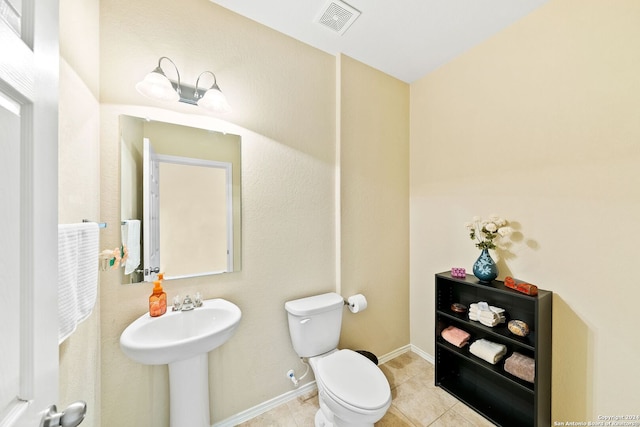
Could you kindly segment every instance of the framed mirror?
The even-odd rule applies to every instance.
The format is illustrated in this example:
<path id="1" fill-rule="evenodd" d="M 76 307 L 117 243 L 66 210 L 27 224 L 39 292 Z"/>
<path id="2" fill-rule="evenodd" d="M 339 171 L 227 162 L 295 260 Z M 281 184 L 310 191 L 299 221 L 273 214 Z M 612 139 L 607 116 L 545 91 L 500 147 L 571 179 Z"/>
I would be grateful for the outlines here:
<path id="1" fill-rule="evenodd" d="M 128 257 L 122 268 L 122 284 L 156 280 L 157 272 L 163 272 L 166 280 L 241 271 L 241 136 L 122 115 L 119 119 L 121 154 L 121 218 L 122 240 L 127 247 Z"/>

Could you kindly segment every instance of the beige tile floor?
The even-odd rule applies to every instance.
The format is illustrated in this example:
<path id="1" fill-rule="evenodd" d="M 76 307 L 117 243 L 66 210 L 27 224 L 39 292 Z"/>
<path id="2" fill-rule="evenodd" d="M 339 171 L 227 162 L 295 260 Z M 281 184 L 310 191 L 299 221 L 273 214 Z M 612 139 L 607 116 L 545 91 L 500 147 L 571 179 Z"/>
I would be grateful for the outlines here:
<path id="1" fill-rule="evenodd" d="M 488 427 L 492 424 L 446 392 L 434 386 L 434 366 L 414 353 L 407 352 L 379 366 L 389 381 L 392 391 L 392 404 L 386 415 L 377 423 L 375 427 Z M 317 391 L 298 397 L 240 425 L 242 427 L 270 426 L 277 427 L 312 427 L 318 406 Z"/>

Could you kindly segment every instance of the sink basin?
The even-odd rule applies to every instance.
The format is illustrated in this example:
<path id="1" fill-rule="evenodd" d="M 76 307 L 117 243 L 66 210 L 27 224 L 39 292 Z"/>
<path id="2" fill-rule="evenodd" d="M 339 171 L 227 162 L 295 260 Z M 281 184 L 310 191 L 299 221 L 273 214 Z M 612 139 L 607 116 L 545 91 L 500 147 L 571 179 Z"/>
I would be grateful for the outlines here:
<path id="1" fill-rule="evenodd" d="M 145 365 L 155 365 L 168 364 L 169 378 L 170 427 L 210 427 L 208 352 L 222 345 L 233 335 L 239 324 L 241 317 L 241 311 L 236 305 L 223 299 L 204 300 L 202 306 L 189 311 L 170 311 L 159 317 L 152 317 L 147 313 L 132 322 L 121 334 L 120 343 L 122 351 L 131 359 Z"/>
<path id="2" fill-rule="evenodd" d="M 203 301 L 203 305 L 190 311 L 170 311 L 159 317 L 152 317 L 147 313 L 141 316 L 129 325 L 121 334 L 120 343 L 122 351 L 130 358 L 142 364 L 151 365 L 169 364 L 207 353 L 223 344 L 233 335 L 239 324 L 241 317 L 241 311 L 235 304 L 223 299 L 212 299 Z"/>

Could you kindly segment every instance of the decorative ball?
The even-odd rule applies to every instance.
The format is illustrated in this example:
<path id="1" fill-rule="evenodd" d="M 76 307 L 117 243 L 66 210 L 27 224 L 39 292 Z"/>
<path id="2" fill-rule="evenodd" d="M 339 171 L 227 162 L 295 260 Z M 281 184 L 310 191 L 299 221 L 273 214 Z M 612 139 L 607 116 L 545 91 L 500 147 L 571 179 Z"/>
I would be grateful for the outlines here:
<path id="1" fill-rule="evenodd" d="M 465 268 L 464 268 L 455 267 L 451 268 L 451 275 L 452 277 L 461 278 L 466 278 L 466 272 Z"/>
<path id="2" fill-rule="evenodd" d="M 523 337 L 527 336 L 530 332 L 529 327 L 524 321 L 518 320 L 513 320 L 509 321 L 507 326 L 508 326 L 509 331 L 515 335 Z"/>

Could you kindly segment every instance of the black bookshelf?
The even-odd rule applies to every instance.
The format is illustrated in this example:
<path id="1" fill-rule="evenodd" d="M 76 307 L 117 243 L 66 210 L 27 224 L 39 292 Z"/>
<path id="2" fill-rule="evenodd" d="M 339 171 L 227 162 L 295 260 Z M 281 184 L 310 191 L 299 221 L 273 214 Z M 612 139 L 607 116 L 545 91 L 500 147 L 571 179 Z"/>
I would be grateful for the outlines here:
<path id="1" fill-rule="evenodd" d="M 529 296 L 506 287 L 502 281 L 493 281 L 489 283 L 480 283 L 474 276 L 468 275 L 464 278 L 452 277 L 449 271 L 435 275 L 435 385 L 442 388 L 498 426 L 510 427 L 519 426 L 548 427 L 551 423 L 551 348 L 552 326 L 552 292 L 538 289 L 538 296 Z M 449 343 L 441 337 L 441 331 L 449 326 L 455 326 L 471 334 L 470 343 L 481 338 L 507 346 L 507 355 L 495 365 L 488 363 L 469 352 L 469 345 L 459 348 Z M 452 303 L 461 303 L 468 307 L 478 301 L 485 301 L 494 306 L 505 308 L 507 321 L 495 327 L 487 327 L 478 322 L 469 320 L 467 313 L 460 314 L 451 310 Z M 535 359 L 536 365 L 535 382 L 531 383 L 517 378 L 504 370 L 504 362 L 515 351 Z M 510 319 L 524 320 L 529 326 L 531 332 L 525 337 L 519 337 L 508 331 L 507 324 Z"/>

